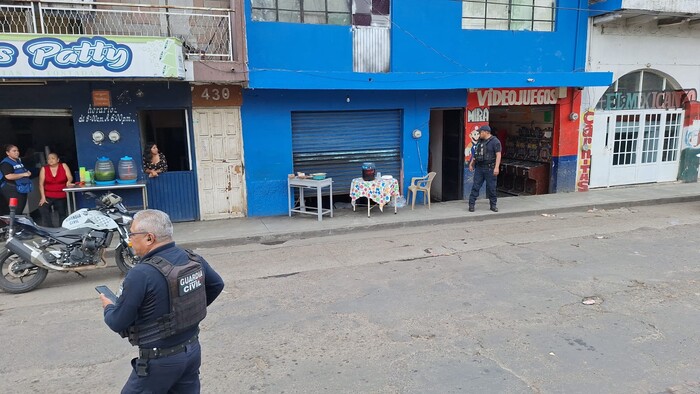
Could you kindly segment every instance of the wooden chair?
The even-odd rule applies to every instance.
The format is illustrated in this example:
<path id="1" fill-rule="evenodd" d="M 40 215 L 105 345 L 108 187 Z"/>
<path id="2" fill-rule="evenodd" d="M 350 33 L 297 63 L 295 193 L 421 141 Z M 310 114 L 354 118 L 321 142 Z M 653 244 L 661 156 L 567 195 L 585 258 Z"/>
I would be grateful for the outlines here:
<path id="1" fill-rule="evenodd" d="M 412 211 L 415 205 L 415 200 L 419 191 L 423 191 L 423 204 L 425 205 L 427 199 L 428 208 L 430 209 L 430 192 L 431 184 L 433 180 L 436 175 L 436 172 L 429 172 L 426 176 L 422 177 L 413 177 L 411 180 L 411 184 L 409 187 L 409 191 L 411 192 L 412 204 Z"/>

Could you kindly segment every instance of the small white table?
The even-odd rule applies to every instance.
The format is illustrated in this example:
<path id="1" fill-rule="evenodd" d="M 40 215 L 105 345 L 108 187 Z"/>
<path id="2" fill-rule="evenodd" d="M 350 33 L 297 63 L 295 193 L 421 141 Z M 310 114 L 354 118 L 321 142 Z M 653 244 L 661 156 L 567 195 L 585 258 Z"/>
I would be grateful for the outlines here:
<path id="1" fill-rule="evenodd" d="M 322 221 L 323 215 L 330 214 L 330 217 L 333 217 L 333 201 L 332 178 L 327 178 L 323 180 L 304 179 L 294 178 L 288 178 L 288 201 L 289 215 L 291 218 L 293 212 L 305 214 L 317 215 L 318 221 Z M 305 205 L 304 196 L 304 190 L 308 188 L 316 189 L 317 207 L 307 206 Z M 324 187 L 329 187 L 330 191 L 330 209 L 324 209 L 322 206 L 321 192 Z M 293 188 L 299 188 L 299 205 L 294 204 L 294 193 Z"/>
<path id="2" fill-rule="evenodd" d="M 93 191 L 97 192 L 120 189 L 141 189 L 143 209 L 147 209 L 147 196 L 146 181 L 140 181 L 133 184 L 121 184 L 117 183 L 113 185 L 96 185 L 94 184 L 81 186 L 77 185 L 65 188 L 63 190 L 67 195 L 67 202 L 69 213 L 71 213 L 77 210 L 76 205 L 75 193 L 81 193 Z"/>

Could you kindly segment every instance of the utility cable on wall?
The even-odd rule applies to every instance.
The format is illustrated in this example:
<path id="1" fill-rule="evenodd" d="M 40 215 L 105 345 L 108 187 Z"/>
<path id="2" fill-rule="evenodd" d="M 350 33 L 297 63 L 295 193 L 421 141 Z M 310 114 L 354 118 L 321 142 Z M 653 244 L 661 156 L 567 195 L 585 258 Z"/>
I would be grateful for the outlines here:
<path id="1" fill-rule="evenodd" d="M 427 174 L 427 168 L 424 170 L 422 159 L 420 151 L 419 139 L 415 139 L 416 146 L 418 157 L 420 169 L 421 173 L 423 176 Z"/>

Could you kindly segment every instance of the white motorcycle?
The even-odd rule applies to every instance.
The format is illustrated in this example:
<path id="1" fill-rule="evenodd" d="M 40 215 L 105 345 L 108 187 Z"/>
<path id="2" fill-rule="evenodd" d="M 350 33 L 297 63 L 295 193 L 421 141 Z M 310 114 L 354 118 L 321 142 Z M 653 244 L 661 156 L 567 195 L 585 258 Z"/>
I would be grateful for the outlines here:
<path id="1" fill-rule="evenodd" d="M 121 197 L 112 193 L 108 193 L 97 199 L 97 207 L 93 209 L 83 208 L 73 213 L 64 220 L 61 228 L 50 228 L 39 226 L 29 217 L 21 216 L 14 217 L 14 208 L 11 206 L 11 216 L 0 216 L 0 221 L 4 222 L 7 237 L 4 250 L 0 251 L 0 289 L 10 293 L 22 293 L 30 291 L 39 286 L 46 278 L 49 270 L 68 272 L 78 272 L 86 270 L 105 267 L 104 252 L 111 244 L 116 232 L 119 236 L 119 241 L 115 249 L 116 266 L 125 273 L 139 262 L 134 254 L 129 242 L 129 225 L 133 219 L 122 203 Z"/>

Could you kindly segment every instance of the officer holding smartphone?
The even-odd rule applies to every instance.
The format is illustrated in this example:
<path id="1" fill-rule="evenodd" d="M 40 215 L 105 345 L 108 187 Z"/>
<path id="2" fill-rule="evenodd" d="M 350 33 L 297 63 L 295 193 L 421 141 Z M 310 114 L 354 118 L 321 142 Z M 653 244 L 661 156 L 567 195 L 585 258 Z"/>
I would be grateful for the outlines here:
<path id="1" fill-rule="evenodd" d="M 223 280 L 202 257 L 176 246 L 172 239 L 173 227 L 167 214 L 157 210 L 145 210 L 137 213 L 132 223 L 130 237 L 135 254 L 142 257 L 141 262 L 127 273 L 122 286 L 122 293 L 114 303 L 101 292 L 100 296 L 104 309 L 104 320 L 112 330 L 129 339 L 131 344 L 139 347 L 139 356 L 132 360 L 132 371 L 121 393 L 166 392 L 200 393 L 199 369 L 201 364 L 201 350 L 198 338 L 198 324 L 206 315 L 206 307 L 216 299 L 224 287 Z"/>

